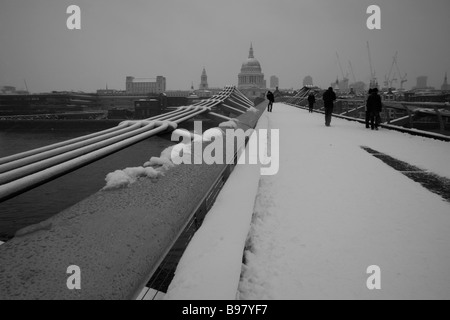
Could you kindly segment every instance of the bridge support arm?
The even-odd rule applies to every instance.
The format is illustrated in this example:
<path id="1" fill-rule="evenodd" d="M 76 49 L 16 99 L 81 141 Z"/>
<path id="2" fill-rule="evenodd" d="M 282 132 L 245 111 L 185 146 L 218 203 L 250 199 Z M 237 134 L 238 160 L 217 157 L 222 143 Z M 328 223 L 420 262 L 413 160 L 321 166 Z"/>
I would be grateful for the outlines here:
<path id="1" fill-rule="evenodd" d="M 437 116 L 440 127 L 440 133 L 444 134 L 445 132 L 445 124 L 441 113 L 437 107 L 435 107 L 434 110 Z"/>
<path id="2" fill-rule="evenodd" d="M 405 106 L 406 111 L 407 111 L 409 122 L 409 126 L 411 129 L 414 128 L 413 119 L 413 113 L 409 107 L 407 106 Z"/>

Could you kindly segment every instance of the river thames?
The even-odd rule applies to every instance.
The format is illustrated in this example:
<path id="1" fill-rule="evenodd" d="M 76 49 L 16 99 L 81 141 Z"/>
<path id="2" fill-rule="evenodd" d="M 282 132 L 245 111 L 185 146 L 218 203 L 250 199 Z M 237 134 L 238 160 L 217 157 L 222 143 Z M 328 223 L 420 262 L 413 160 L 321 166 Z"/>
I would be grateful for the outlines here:
<path id="1" fill-rule="evenodd" d="M 26 226 L 40 222 L 58 213 L 100 190 L 105 184 L 105 178 L 108 173 L 124 168 L 141 166 L 153 156 L 159 156 L 163 149 L 173 144 L 168 137 L 155 136 L 150 138 L 54 180 L 16 197 L 0 203 L 0 241 L 6 241 L 13 237 L 16 231 Z M 86 123 L 80 122 L 57 122 L 42 124 L 38 122 L 10 126 L 0 125 L 0 158 L 10 155 L 78 137 L 103 130 L 105 124 Z M 116 124 L 112 123 L 106 125 L 111 127 Z"/>

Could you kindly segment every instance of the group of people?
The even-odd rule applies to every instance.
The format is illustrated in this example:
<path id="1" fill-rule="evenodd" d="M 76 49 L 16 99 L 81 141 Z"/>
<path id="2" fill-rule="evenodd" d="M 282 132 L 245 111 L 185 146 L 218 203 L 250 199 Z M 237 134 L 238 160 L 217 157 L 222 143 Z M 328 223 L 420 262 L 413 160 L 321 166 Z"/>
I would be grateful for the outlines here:
<path id="1" fill-rule="evenodd" d="M 366 128 L 370 128 L 373 130 L 378 130 L 381 120 L 380 114 L 382 110 L 382 101 L 377 88 L 369 89 L 369 95 L 366 102 L 366 108 L 365 120 Z M 336 95 L 332 87 L 329 87 L 327 91 L 325 91 L 322 97 L 324 102 L 325 114 L 325 125 L 330 126 L 334 106 L 334 102 L 336 99 Z M 315 96 L 311 93 L 308 98 L 309 106 L 309 112 L 313 112 L 314 102 L 315 104 Z"/>
<path id="2" fill-rule="evenodd" d="M 325 91 L 322 97 L 323 101 L 324 101 L 325 115 L 325 124 L 328 128 L 330 125 L 334 106 L 334 102 L 337 98 L 335 92 L 334 92 L 332 87 L 329 87 L 327 91 Z M 314 93 L 310 93 L 308 97 L 309 112 L 312 113 L 314 109 L 314 105 L 316 101 Z"/>
<path id="3" fill-rule="evenodd" d="M 274 99 L 274 94 L 270 91 L 268 91 L 266 95 L 266 97 L 269 101 L 267 109 L 268 112 L 272 112 L 273 105 L 275 98 Z M 314 94 L 311 93 L 308 97 L 309 107 L 309 112 L 312 113 L 313 111 L 313 107 L 315 102 L 315 98 Z"/>
<path id="4" fill-rule="evenodd" d="M 368 96 L 366 103 L 366 111 L 365 120 L 366 128 L 370 128 L 373 130 L 378 130 L 381 120 L 380 114 L 382 110 L 382 101 L 377 88 L 372 88 L 374 89 L 369 89 Z M 325 124 L 328 128 L 331 124 L 332 115 L 334 106 L 334 102 L 337 98 L 335 93 L 332 87 L 329 87 L 323 94 L 322 98 L 324 103 L 325 113 Z M 311 113 L 313 113 L 314 107 L 316 100 L 314 94 L 310 93 L 308 97 L 309 111 Z M 272 112 L 272 108 L 274 100 L 274 94 L 269 90 L 266 96 L 269 101 L 268 108 L 268 112 Z"/>

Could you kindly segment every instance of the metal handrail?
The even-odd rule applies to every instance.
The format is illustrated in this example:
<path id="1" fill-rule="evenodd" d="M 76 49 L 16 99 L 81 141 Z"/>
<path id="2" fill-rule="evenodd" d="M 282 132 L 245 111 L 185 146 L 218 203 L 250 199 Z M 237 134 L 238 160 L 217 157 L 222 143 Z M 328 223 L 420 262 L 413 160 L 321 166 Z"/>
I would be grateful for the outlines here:
<path id="1" fill-rule="evenodd" d="M 105 156 L 127 147 L 151 136 L 169 129 L 175 129 L 178 124 L 203 113 L 210 112 L 213 107 L 220 105 L 238 113 L 246 113 L 239 108 L 247 109 L 251 107 L 252 102 L 233 86 L 226 86 L 224 90 L 210 99 L 204 100 L 190 106 L 184 106 L 168 113 L 141 120 L 131 120 L 123 121 L 116 127 L 62 142 L 5 157 L 0 159 L 0 202 L 19 194 L 87 164 L 95 161 Z M 230 118 L 214 113 L 210 114 L 215 117 L 226 120 Z M 227 101 L 241 108 L 232 107 L 226 104 Z"/>
<path id="2" fill-rule="evenodd" d="M 4 164 L 0 165 L 0 184 L 2 184 L 2 173 L 13 170 L 17 168 L 23 167 L 29 164 L 49 158 L 80 148 L 99 142 L 104 141 L 109 138 L 115 137 L 127 132 L 132 131 L 140 127 L 139 123 L 134 125 L 125 127 L 125 128 L 108 133 L 88 139 L 84 139 L 81 141 L 65 145 L 46 151 L 41 152 L 12 161 L 8 162 Z"/>
<path id="3" fill-rule="evenodd" d="M 144 128 L 141 133 L 132 137 L 129 137 L 124 140 L 119 141 L 113 144 L 90 152 L 44 169 L 5 184 L 0 185 L 0 201 L 4 201 L 28 190 L 58 177 L 99 159 L 143 140 L 158 133 L 165 131 L 170 127 L 173 129 L 177 126 L 170 121 L 156 121 L 154 122 L 149 122 Z"/>
<path id="4" fill-rule="evenodd" d="M 119 124 L 118 126 L 105 130 L 80 137 L 53 144 L 23 152 L 8 156 L 0 158 L 0 165 L 6 163 L 29 156 L 33 155 L 60 147 L 88 139 L 115 131 L 119 130 L 124 127 L 126 127 L 126 125 Z"/>

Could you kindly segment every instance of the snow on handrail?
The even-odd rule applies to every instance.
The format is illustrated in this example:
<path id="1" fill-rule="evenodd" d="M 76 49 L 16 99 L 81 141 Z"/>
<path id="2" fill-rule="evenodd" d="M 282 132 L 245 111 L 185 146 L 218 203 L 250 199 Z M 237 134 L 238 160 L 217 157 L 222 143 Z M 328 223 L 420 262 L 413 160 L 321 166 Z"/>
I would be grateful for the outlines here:
<path id="1" fill-rule="evenodd" d="M 29 164 L 49 158 L 57 156 L 61 154 L 66 153 L 73 150 L 80 150 L 87 146 L 92 145 L 98 142 L 104 142 L 111 138 L 117 137 L 120 139 L 121 136 L 131 131 L 132 132 L 137 128 L 139 128 L 139 123 L 134 125 L 125 127 L 125 128 L 88 139 L 84 139 L 81 141 L 69 144 L 68 144 L 45 151 L 28 156 L 25 156 L 17 160 L 13 161 L 0 165 L 0 184 L 2 184 L 3 176 L 4 176 L 3 172 L 7 172 L 18 168 L 23 167 Z"/>
<path id="2" fill-rule="evenodd" d="M 167 113 L 142 120 L 129 120 L 121 122 L 118 126 L 92 134 L 9 156 L 0 159 L 0 202 L 19 194 L 87 164 L 95 161 L 107 155 L 111 154 L 163 131 L 176 128 L 178 124 L 200 114 L 210 112 L 212 108 L 220 106 L 239 114 L 245 113 L 253 104 L 247 97 L 237 90 L 235 86 L 226 86 L 223 91 L 209 99 L 203 100 L 193 105 L 180 107 L 173 111 Z M 211 115 L 222 119 L 229 118 L 216 113 L 211 112 Z"/>
<path id="3" fill-rule="evenodd" d="M 120 124 L 119 126 L 98 132 L 69 140 L 57 143 L 43 147 L 20 153 L 0 158 L 0 165 L 6 163 L 42 152 L 54 149 L 59 147 L 64 146 L 81 141 L 106 134 L 115 131 L 122 129 L 124 126 Z"/>
<path id="4" fill-rule="evenodd" d="M 88 153 L 57 164 L 38 171 L 34 171 L 33 173 L 10 182 L 0 185 L 0 201 L 6 200 L 55 178 L 81 167 L 120 150 L 170 128 L 172 130 L 176 128 L 176 124 L 168 121 L 156 121 L 152 122 L 149 122 L 141 129 L 137 135 L 121 140 L 111 145 L 106 146 Z"/>

